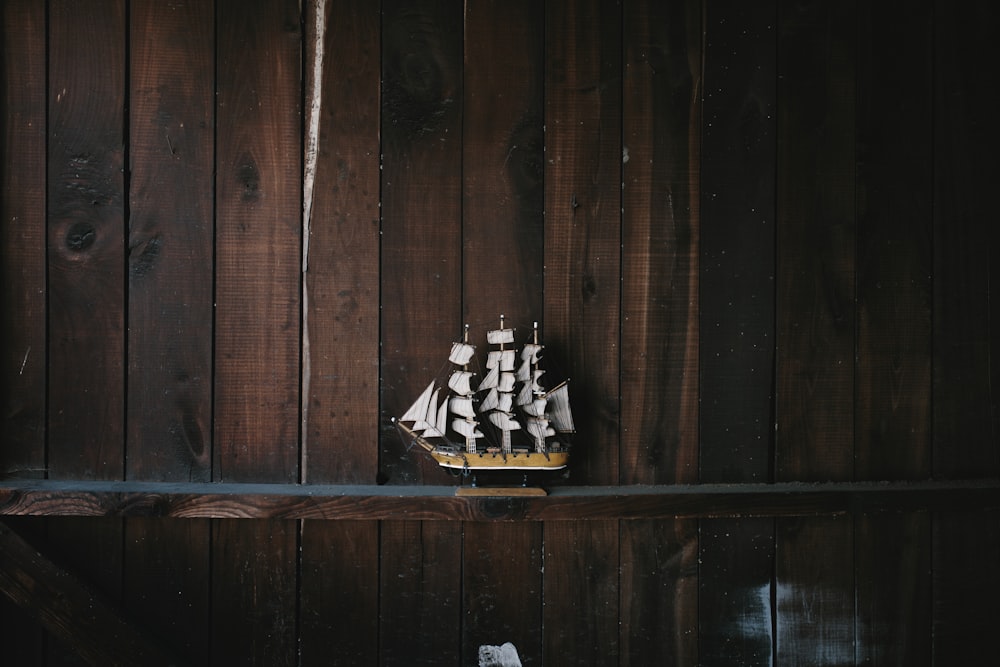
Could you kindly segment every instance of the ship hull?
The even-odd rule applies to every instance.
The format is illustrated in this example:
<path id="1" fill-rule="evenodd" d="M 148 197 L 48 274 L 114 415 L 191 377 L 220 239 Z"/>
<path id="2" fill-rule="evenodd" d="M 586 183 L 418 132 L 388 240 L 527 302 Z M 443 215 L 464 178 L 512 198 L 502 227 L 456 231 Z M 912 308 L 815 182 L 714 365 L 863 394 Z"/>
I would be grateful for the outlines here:
<path id="1" fill-rule="evenodd" d="M 480 452 L 472 453 L 463 451 L 456 447 L 441 447 L 423 437 L 404 425 L 397 422 L 398 428 L 416 444 L 425 449 L 440 466 L 451 469 L 465 471 L 496 471 L 509 470 L 532 471 L 557 470 L 567 467 L 570 453 L 564 449 L 558 451 L 540 452 L 517 451 L 505 454 L 498 452 Z"/>

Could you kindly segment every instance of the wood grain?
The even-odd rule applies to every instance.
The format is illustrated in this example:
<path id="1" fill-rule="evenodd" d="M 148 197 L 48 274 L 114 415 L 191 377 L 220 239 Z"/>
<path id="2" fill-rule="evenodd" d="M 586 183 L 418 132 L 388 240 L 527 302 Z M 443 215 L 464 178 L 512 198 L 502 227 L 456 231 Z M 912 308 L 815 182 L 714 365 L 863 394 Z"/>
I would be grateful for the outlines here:
<path id="1" fill-rule="evenodd" d="M 699 582 L 700 578 L 698 522 L 689 520 L 639 520 L 620 522 L 620 633 L 621 661 L 624 665 L 651 662 L 663 664 L 704 664 L 699 655 Z"/>
<path id="2" fill-rule="evenodd" d="M 620 399 L 619 325 L 621 268 L 621 9 L 617 3 L 603 0 L 584 0 L 570 5 L 554 1 L 546 4 L 545 157 L 545 332 L 549 357 L 563 360 L 572 377 L 572 400 L 577 430 L 571 475 L 581 483 L 597 484 L 618 482 Z"/>
<path id="3" fill-rule="evenodd" d="M 455 666 L 463 664 L 460 656 L 461 636 L 455 630 L 461 627 L 462 596 L 461 575 L 462 531 L 458 521 L 435 525 L 429 522 L 385 521 L 382 525 L 382 551 L 380 565 L 380 619 L 379 648 L 380 664 L 390 667 L 398 665 Z"/>
<path id="4" fill-rule="evenodd" d="M 700 480 L 706 482 L 763 482 L 773 480 L 775 319 L 775 201 L 777 76 L 776 1 L 748 4 L 737 1 L 707 3 L 705 10 L 704 106 L 702 123 L 700 258 L 700 421 Z"/>
<path id="5" fill-rule="evenodd" d="M 153 2 L 135 2 L 130 8 L 129 161 L 131 165 L 128 250 L 128 342 L 127 477 L 137 479 L 207 481 L 211 479 L 213 263 L 214 73 L 214 8 L 206 4 L 172 7 Z"/>
<path id="6" fill-rule="evenodd" d="M 688 483 L 698 479 L 698 278 L 701 81 L 701 9 L 697 2 L 663 3 L 650 1 L 625 4 L 622 134 L 622 274 L 621 371 L 622 435 L 619 478 L 622 483 Z"/>
<path id="7" fill-rule="evenodd" d="M 543 664 L 601 665 L 617 663 L 622 653 L 618 626 L 620 615 L 618 534 L 618 521 L 596 521 L 592 522 L 565 522 L 546 524 L 544 528 L 544 554 L 545 574 L 543 582 L 544 606 L 542 616 L 544 639 Z"/>
<path id="8" fill-rule="evenodd" d="M 48 465 L 50 477 L 122 479 L 124 459 L 124 321 L 125 293 L 123 152 L 125 51 L 124 1 L 108 1 L 85 8 L 74 2 L 55 1 L 49 9 L 47 214 L 48 220 Z"/>
<path id="9" fill-rule="evenodd" d="M 778 39 L 777 216 L 776 278 L 777 368 L 775 472 L 777 480 L 819 481 L 852 479 L 854 445 L 855 265 L 855 26 L 854 3 L 779 3 Z"/>
<path id="10" fill-rule="evenodd" d="M 444 371 L 452 342 L 462 335 L 461 308 L 462 245 L 461 234 L 462 3 L 456 1 L 412 3 L 395 0 L 383 4 L 382 63 L 382 215 L 381 314 L 382 366 L 380 460 L 380 477 L 391 483 L 444 483 L 448 476 L 421 449 L 409 450 L 389 419 L 400 416 L 430 381 Z"/>
<path id="11" fill-rule="evenodd" d="M 379 9 L 377 4 L 358 0 L 350 2 L 323 2 L 324 16 L 317 16 L 315 4 L 310 2 L 306 36 L 306 99 L 320 104 L 317 111 L 307 102 L 306 173 L 306 250 L 303 345 L 303 480 L 311 482 L 373 483 L 376 479 L 378 454 L 379 292 L 379 196 L 380 192 L 379 99 Z M 315 160 L 312 185 L 308 185 L 310 152 Z"/>
<path id="12" fill-rule="evenodd" d="M 996 326 L 998 311 L 996 293 L 1000 236 L 996 230 L 992 186 L 1000 176 L 994 153 L 1000 139 L 989 109 L 1000 102 L 997 88 L 984 83 L 998 72 L 988 53 L 987 33 L 997 20 L 994 4 L 978 0 L 964 12 L 936 12 L 934 25 L 933 144 L 934 163 L 933 276 L 933 471 L 936 477 L 967 477 L 996 476 L 1000 470 L 1000 400 L 997 395 L 999 359 Z"/>
<path id="13" fill-rule="evenodd" d="M 301 130 L 299 77 L 301 66 L 298 2 L 222 2 L 218 3 L 218 46 L 216 113 L 217 178 L 216 187 L 216 270 L 214 480 L 290 482 L 299 480 L 299 402 Z M 269 444 L 260 448 L 260 435 L 267 433 Z"/>
<path id="14" fill-rule="evenodd" d="M 856 474 L 858 479 L 923 479 L 931 473 L 931 381 L 932 285 L 933 145 L 921 139 L 932 134 L 932 13 L 929 1 L 911 5 L 904 18 L 887 6 L 867 5 L 859 12 L 857 161 L 858 203 L 857 313 L 858 323 Z"/>
<path id="15" fill-rule="evenodd" d="M 0 322 L 0 420 L 0 438 L 4 443 L 0 457 L 0 476 L 43 477 L 45 470 L 46 331 L 45 212 L 46 97 L 45 82 L 46 53 L 45 38 L 45 8 L 37 3 L 26 1 L 5 2 L 0 10 L 0 26 L 3 44 L 0 71 L 0 107 L 5 110 L 6 127 L 0 149 Z"/>

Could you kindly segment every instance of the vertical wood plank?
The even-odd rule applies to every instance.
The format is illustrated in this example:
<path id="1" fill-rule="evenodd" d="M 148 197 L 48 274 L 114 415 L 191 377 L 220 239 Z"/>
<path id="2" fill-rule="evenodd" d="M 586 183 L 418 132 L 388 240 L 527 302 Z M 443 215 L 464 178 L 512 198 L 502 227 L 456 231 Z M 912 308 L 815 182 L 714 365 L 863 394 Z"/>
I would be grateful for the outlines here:
<path id="1" fill-rule="evenodd" d="M 931 517 L 923 514 L 885 514 L 859 516 L 855 518 L 856 530 L 857 644 L 856 665 L 932 665 L 931 598 Z"/>
<path id="2" fill-rule="evenodd" d="M 431 379 L 445 367 L 451 343 L 461 334 L 461 243 L 462 3 L 456 0 L 409 2 L 390 0 L 383 3 L 382 64 L 382 135 L 383 147 L 382 200 L 382 422 L 380 472 L 383 481 L 445 483 L 450 479 L 420 448 L 409 450 L 388 420 L 401 415 Z"/>
<path id="3" fill-rule="evenodd" d="M 305 59 L 305 148 L 303 216 L 306 234 L 304 253 L 303 396 L 303 480 L 309 483 L 374 483 L 378 464 L 379 181 L 380 149 L 379 141 L 380 21 L 379 4 L 359 0 L 306 3 Z M 378 664 L 379 522 L 305 521 L 301 525 L 300 605 L 300 665 L 353 665 Z"/>
<path id="4" fill-rule="evenodd" d="M 212 520 L 211 544 L 212 564 L 211 589 L 212 611 L 212 641 L 209 664 L 273 665 L 277 667 L 290 667 L 298 665 L 296 596 L 297 566 L 297 522 L 274 520 Z"/>
<path id="5" fill-rule="evenodd" d="M 998 89 L 986 82 L 995 78 L 997 68 L 988 56 L 990 27 L 997 25 L 996 6 L 980 0 L 963 11 L 936 7 L 934 34 L 934 200 L 933 357 L 933 473 L 939 478 L 996 477 L 1000 472 L 1000 435 L 997 387 L 998 349 L 996 332 L 997 300 L 989 289 L 996 286 L 1000 235 L 996 230 L 995 206 L 991 192 L 1000 175 L 994 153 L 1000 139 L 995 121 L 988 109 L 1000 102 Z"/>
<path id="6" fill-rule="evenodd" d="M 737 0 L 707 3 L 705 19 L 704 108 L 701 181 L 700 368 L 701 375 L 700 432 L 700 480 L 704 482 L 769 482 L 772 478 L 774 432 L 772 418 L 774 383 L 776 99 L 776 1 L 749 5 Z"/>
<path id="7" fill-rule="evenodd" d="M 493 1 L 465 4 L 462 170 L 463 314 L 484 354 L 485 329 L 497 326 L 500 313 L 515 330 L 519 344 L 527 339 L 533 322 L 539 320 L 544 340 L 543 303 L 544 226 L 543 213 L 543 79 L 544 5 L 529 0 Z M 538 524 L 465 523 L 463 527 L 461 664 L 478 664 L 479 646 L 513 643 L 524 665 L 542 665 L 542 527 Z"/>
<path id="8" fill-rule="evenodd" d="M 379 90 L 380 66 L 379 39 L 380 17 L 378 4 L 359 0 L 329 2 L 309 3 L 306 39 L 306 172 L 304 213 L 307 217 L 303 367 L 304 418 L 303 431 L 303 479 L 309 482 L 373 483 L 377 474 L 379 271 Z"/>
<path id="9" fill-rule="evenodd" d="M 126 478 L 161 481 L 207 481 L 211 479 L 214 154 L 215 3 L 172 5 L 142 0 L 130 3 L 129 130 L 130 198 L 128 240 L 128 374 Z M 207 664 L 211 647 L 209 613 L 210 525 L 207 520 L 184 521 L 132 518 L 124 523 L 123 602 L 129 613 L 191 664 Z"/>
<path id="10" fill-rule="evenodd" d="M 931 411 L 932 209 L 933 145 L 926 138 L 932 135 L 932 19 L 930 2 L 910 3 L 904 17 L 895 7 L 878 3 L 865 5 L 859 13 L 858 112 L 858 198 L 858 344 L 856 477 L 860 479 L 926 479 L 931 473 Z"/>
<path id="11" fill-rule="evenodd" d="M 124 471 L 125 258 L 124 125 L 126 25 L 123 0 L 84 4 L 55 0 L 49 4 L 47 193 L 48 285 L 48 474 L 49 478 L 121 479 Z M 48 547 L 112 600 L 121 601 L 122 525 L 119 519 L 55 519 L 48 522 Z M 55 664 L 77 661 L 67 647 L 50 643 L 47 660 Z"/>
<path id="12" fill-rule="evenodd" d="M 45 211 L 46 27 L 44 6 L 29 0 L 4 3 L 0 13 L 3 46 L 0 67 L 0 106 L 5 112 L 0 157 L 0 282 L 0 370 L 3 380 L 0 384 L 0 440 L 4 442 L 0 456 L 0 477 L 43 477 L 45 472 L 46 328 L 46 262 Z"/>
<path id="13" fill-rule="evenodd" d="M 509 641 L 516 648 L 522 665 L 542 665 L 542 576 L 541 524 L 470 522 L 465 524 L 462 575 L 462 595 L 463 603 L 461 664 L 468 665 L 478 664 L 478 648 L 484 645 L 499 646 Z"/>
<path id="14" fill-rule="evenodd" d="M 533 321 L 542 320 L 544 243 L 543 196 L 543 109 L 542 105 L 544 16 L 542 4 L 528 0 L 472 3 L 466 6 L 463 123 L 463 202 L 463 300 L 465 321 L 473 324 L 474 342 L 485 341 L 483 329 L 496 327 L 500 313 L 505 315 L 507 325 L 516 327 L 519 342 L 530 333 Z"/>
<path id="15" fill-rule="evenodd" d="M 300 24 L 298 2 L 232 2 L 227 0 L 218 2 L 216 241 L 215 432 L 215 481 L 298 482 L 300 275 L 301 120 L 300 115 Z"/>
<path id="16" fill-rule="evenodd" d="M 160 640 L 161 645 L 170 647 L 174 655 L 192 665 L 208 665 L 211 654 L 210 592 L 210 522 L 203 519 L 130 518 L 124 528 L 123 603 L 130 617 Z"/>
<path id="17" fill-rule="evenodd" d="M 1000 588 L 1000 514 L 995 511 L 985 512 L 937 513 L 933 514 L 933 629 L 932 664 L 970 664 L 978 662 L 995 651 L 995 638 L 1000 616 L 995 600 Z"/>
<path id="18" fill-rule="evenodd" d="M 123 474 L 124 382 L 124 259 L 123 126 L 125 54 L 124 2 L 119 0 L 84 6 L 71 2 L 56 0 L 49 7 L 48 212 L 49 350 L 48 465 L 51 478 L 121 479 Z"/>
<path id="19" fill-rule="evenodd" d="M 386 667 L 423 665 L 430 666 L 461 665 L 461 593 L 462 523 L 456 522 L 384 521 L 382 525 L 382 549 L 380 567 L 380 615 L 379 648 L 380 664 Z"/>
<path id="20" fill-rule="evenodd" d="M 698 614 L 699 658 L 704 665 L 776 665 L 773 653 L 774 634 L 773 579 L 775 550 L 774 545 L 774 520 L 762 518 L 748 519 L 715 519 L 700 521 L 699 583 Z"/>
<path id="21" fill-rule="evenodd" d="M 564 359 L 572 381 L 574 415 L 579 414 L 571 474 L 580 483 L 609 484 L 618 482 L 620 408 L 619 355 L 621 260 L 621 88 L 621 5 L 609 0 L 583 0 L 573 3 L 550 2 L 546 4 L 545 158 L 545 305 L 546 339 L 550 358 Z"/>
<path id="22" fill-rule="evenodd" d="M 621 521 L 620 606 L 620 664 L 665 664 L 688 665 L 702 664 L 699 655 L 699 568 L 698 561 L 699 543 L 696 520 L 665 520 Z"/>
<path id="23" fill-rule="evenodd" d="M 856 30 L 854 2 L 801 4 L 783 1 L 779 5 L 777 232 L 777 312 L 776 479 L 801 481 L 848 480 L 853 476 L 855 312 L 855 42 Z"/>
<path id="24" fill-rule="evenodd" d="M 773 479 L 773 398 L 774 388 L 776 88 L 776 1 L 753 4 L 726 1 L 705 4 L 704 101 L 702 129 L 700 245 L 700 431 L 699 474 L 701 482 L 766 482 Z M 774 520 L 765 518 L 701 521 L 699 536 L 699 656 L 703 665 L 773 665 L 773 616 Z"/>
<path id="25" fill-rule="evenodd" d="M 617 521 L 548 522 L 544 528 L 543 632 L 544 644 L 544 665 L 599 665 L 618 664 L 620 655 L 619 621 L 620 617 L 618 533 L 619 525 Z"/>
<path id="26" fill-rule="evenodd" d="M 401 415 L 426 384 L 444 367 L 451 342 L 461 331 L 461 150 L 463 5 L 458 0 L 409 2 L 390 0 L 382 5 L 382 296 L 382 424 L 388 425 L 389 417 Z M 461 523 L 383 522 L 381 535 L 379 656 L 383 665 L 460 665 L 461 571 Z M 380 438 L 380 480 L 390 482 L 444 482 L 450 478 L 420 451 L 408 451 L 393 427 L 385 427 Z"/>
<path id="27" fill-rule="evenodd" d="M 301 23 L 299 2 L 225 1 L 217 2 L 216 178 L 216 296 L 214 480 L 219 481 L 299 482 L 299 433 L 301 246 Z M 245 664 L 292 665 L 297 663 L 297 524 L 289 521 L 213 521 L 212 526 L 212 661 Z"/>
<path id="28" fill-rule="evenodd" d="M 624 3 L 623 149 L 622 292 L 621 348 L 622 353 L 622 437 L 620 459 L 621 483 L 690 483 L 698 480 L 698 301 L 699 185 L 701 129 L 701 2 L 666 3 L 640 0 Z"/>
<path id="29" fill-rule="evenodd" d="M 373 521 L 303 521 L 302 536 L 300 606 L 301 666 L 306 667 L 317 665 L 378 665 L 379 601 L 379 560 L 378 556 L 379 524 Z"/>
<path id="30" fill-rule="evenodd" d="M 207 481 L 211 479 L 211 415 L 213 272 L 214 4 L 174 6 L 142 1 L 131 3 L 129 138 L 130 192 L 128 255 L 128 345 L 127 478 L 161 481 Z"/>
<path id="31" fill-rule="evenodd" d="M 778 519 L 776 523 L 776 646 L 773 663 L 783 665 L 835 666 L 855 664 L 855 613 L 853 539 L 853 517 L 811 517 L 803 519 Z"/>
<path id="32" fill-rule="evenodd" d="M 933 472 L 937 478 L 996 477 L 1000 468 L 997 384 L 997 258 L 1000 248 L 991 185 L 1000 177 L 994 156 L 999 134 L 988 107 L 998 104 L 998 90 L 987 82 L 996 79 L 996 67 L 988 56 L 990 30 L 998 22 L 995 4 L 979 0 L 956 12 L 936 3 L 934 18 L 934 175 Z M 996 512 L 935 514 L 933 520 L 933 664 L 974 662 L 995 652 L 993 637 L 999 620 L 995 597 L 1000 587 L 1000 521 Z"/>

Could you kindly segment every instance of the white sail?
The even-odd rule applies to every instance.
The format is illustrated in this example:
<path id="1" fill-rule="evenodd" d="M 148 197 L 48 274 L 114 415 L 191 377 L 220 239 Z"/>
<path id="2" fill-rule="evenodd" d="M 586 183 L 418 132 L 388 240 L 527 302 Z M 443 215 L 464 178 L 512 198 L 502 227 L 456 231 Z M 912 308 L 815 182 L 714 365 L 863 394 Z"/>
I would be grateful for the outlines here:
<path id="1" fill-rule="evenodd" d="M 489 414 L 490 421 L 498 428 L 504 431 L 520 430 L 521 426 L 509 413 L 498 411 L 494 411 Z"/>
<path id="2" fill-rule="evenodd" d="M 474 355 L 475 349 L 471 344 L 460 342 L 453 343 L 449 359 L 452 363 L 461 366 L 467 365 Z"/>
<path id="3" fill-rule="evenodd" d="M 494 350 L 489 352 L 486 364 L 487 368 L 491 369 L 499 366 L 501 371 L 514 371 L 516 363 L 515 350 Z"/>
<path id="4" fill-rule="evenodd" d="M 515 383 L 515 376 L 513 373 L 501 372 L 497 389 L 501 392 L 510 392 L 513 390 Z"/>
<path id="5" fill-rule="evenodd" d="M 492 388 L 480 404 L 480 408 L 481 412 L 487 412 L 496 408 L 499 404 L 498 393 L 496 388 Z"/>
<path id="6" fill-rule="evenodd" d="M 454 396 L 449 399 L 449 408 L 453 414 L 468 418 L 474 418 L 476 415 L 474 408 L 472 399 L 470 397 L 462 396 Z"/>
<path id="7" fill-rule="evenodd" d="M 527 403 L 521 405 L 523 411 L 527 414 L 534 417 L 543 417 L 546 413 L 547 401 L 544 397 L 540 397 L 534 399 Z"/>
<path id="8" fill-rule="evenodd" d="M 467 371 L 454 371 L 449 379 L 448 385 L 456 394 L 467 395 L 471 394 L 472 392 L 470 381 L 473 374 Z"/>
<path id="9" fill-rule="evenodd" d="M 530 419 L 526 421 L 525 427 L 529 434 L 536 439 L 543 440 L 547 437 L 554 436 L 556 431 L 549 425 L 549 421 L 543 418 L 541 419 Z"/>
<path id="10" fill-rule="evenodd" d="M 430 399 L 427 404 L 424 416 L 417 420 L 413 427 L 413 431 L 425 431 L 429 429 L 434 430 L 438 420 L 438 398 L 439 390 L 435 387 L 431 394 Z"/>
<path id="11" fill-rule="evenodd" d="M 509 393 L 498 393 L 498 402 L 497 409 L 504 412 L 511 412 L 513 401 L 513 395 Z"/>
<path id="12" fill-rule="evenodd" d="M 423 432 L 425 436 L 445 437 L 445 432 L 447 425 L 447 402 L 443 401 L 438 408 L 432 425 Z"/>
<path id="13" fill-rule="evenodd" d="M 522 349 L 521 354 L 522 359 L 532 364 L 536 364 L 539 362 L 540 356 L 543 346 L 535 343 L 526 343 Z"/>
<path id="14" fill-rule="evenodd" d="M 477 422 L 464 419 L 454 419 L 452 422 L 452 429 L 467 439 L 481 438 L 485 436 L 477 429 Z"/>
<path id="15" fill-rule="evenodd" d="M 551 422 L 557 431 L 566 433 L 575 431 L 575 427 L 569 402 L 568 389 L 568 382 L 563 382 L 552 390 L 545 396 L 548 400 L 547 413 Z"/>
<path id="16" fill-rule="evenodd" d="M 400 417 L 400 421 L 406 421 L 415 422 L 425 420 L 432 393 L 434 390 L 434 382 L 432 381 L 414 403 L 408 409 L 404 415 Z"/>
<path id="17" fill-rule="evenodd" d="M 480 384 L 477 391 L 485 391 L 485 390 L 497 387 L 499 378 L 499 367 L 494 367 L 489 371 Z"/>
<path id="18" fill-rule="evenodd" d="M 518 392 L 517 403 L 520 406 L 524 406 L 530 404 L 534 399 L 534 393 L 530 384 L 523 384 Z"/>
<path id="19" fill-rule="evenodd" d="M 513 329 L 503 328 L 504 329 L 491 330 L 487 332 L 487 339 L 489 344 L 498 345 L 512 343 L 514 342 L 514 334 Z"/>

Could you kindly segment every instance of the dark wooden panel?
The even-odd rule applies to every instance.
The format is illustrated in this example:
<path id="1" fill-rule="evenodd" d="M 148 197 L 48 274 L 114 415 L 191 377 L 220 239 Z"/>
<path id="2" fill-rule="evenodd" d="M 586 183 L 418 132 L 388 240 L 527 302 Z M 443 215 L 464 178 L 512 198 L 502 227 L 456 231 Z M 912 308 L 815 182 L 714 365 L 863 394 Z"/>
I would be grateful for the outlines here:
<path id="1" fill-rule="evenodd" d="M 852 517 L 831 517 L 827 518 L 778 519 L 776 523 L 776 587 L 775 591 L 776 637 L 774 664 L 787 665 L 855 665 L 856 636 L 854 576 L 854 521 Z"/>
<path id="2" fill-rule="evenodd" d="M 347 521 L 341 522 L 303 521 L 302 526 L 301 582 L 299 607 L 301 611 L 300 630 L 301 666 L 306 667 L 317 665 L 378 665 L 379 600 L 378 559 L 379 525 L 376 521 Z"/>
<path id="3" fill-rule="evenodd" d="M 218 520 L 212 522 L 211 544 L 212 560 L 211 594 L 212 614 L 212 640 L 210 664 L 273 665 L 277 667 L 297 665 L 297 522 L 266 520 L 249 522 Z"/>
<path id="4" fill-rule="evenodd" d="M 300 479 L 299 455 L 301 216 L 301 24 L 299 2 L 227 1 L 217 3 L 216 186 L 216 322 L 215 351 L 214 479 L 221 481 L 294 482 Z M 213 522 L 211 580 L 212 663 L 291 665 L 297 663 L 297 605 L 298 529 L 294 522 Z"/>
<path id="5" fill-rule="evenodd" d="M 382 525 L 382 551 L 380 567 L 380 613 L 379 648 L 380 664 L 387 667 L 424 665 L 429 666 L 461 665 L 461 641 L 462 523 L 452 522 L 436 525 L 429 522 L 385 521 Z"/>
<path id="6" fill-rule="evenodd" d="M 997 79 L 997 68 L 991 55 L 991 37 L 998 20 L 995 4 L 979 0 L 961 11 L 936 8 L 934 19 L 934 124 L 933 131 L 934 179 L 933 428 L 933 472 L 936 477 L 1000 476 L 1000 400 L 997 395 L 998 347 L 996 290 L 1000 249 L 993 192 L 1000 176 L 995 150 L 1000 143 L 995 115 L 989 111 L 1000 103 L 1000 90 L 989 82 Z"/>
<path id="7" fill-rule="evenodd" d="M 701 82 L 701 8 L 699 2 L 664 3 L 650 0 L 625 3 L 624 22 L 623 146 L 621 374 L 622 434 L 619 475 L 622 483 L 696 482 L 698 475 L 698 267 Z"/>
<path id="8" fill-rule="evenodd" d="M 699 547 L 699 592 L 697 612 L 699 623 L 699 657 L 703 665 L 769 666 L 775 664 L 773 650 L 775 635 L 774 625 L 774 520 L 767 518 L 706 520 L 700 522 Z"/>
<path id="9" fill-rule="evenodd" d="M 621 664 L 662 664 L 691 665 L 700 664 L 698 616 L 699 600 L 699 542 L 697 521 L 640 521 L 620 522 L 621 547 L 620 576 L 620 620 Z"/>
<path id="10" fill-rule="evenodd" d="M 896 8 L 880 3 L 859 4 L 857 168 L 858 232 L 858 345 L 856 475 L 858 479 L 925 479 L 930 475 L 932 254 L 931 245 L 932 187 L 932 144 L 926 140 L 931 134 L 931 2 L 910 3 L 904 17 Z"/>
<path id="11" fill-rule="evenodd" d="M 317 16 L 313 3 L 307 4 L 306 120 L 305 211 L 307 228 L 303 344 L 303 479 L 312 482 L 373 483 L 377 472 L 379 317 L 379 62 L 379 5 L 361 0 L 323 4 L 324 16 Z"/>
<path id="12" fill-rule="evenodd" d="M 642 519 L 684 517 L 751 517 L 855 514 L 878 511 L 956 511 L 966 508 L 1000 508 L 1000 484 L 995 479 L 945 482 L 905 483 L 867 483 L 652 486 L 585 486 L 569 485 L 552 488 L 547 496 L 456 496 L 454 486 L 296 485 L 249 484 L 177 485 L 151 483 L 53 482 L 28 481 L 0 484 L 0 514 L 12 516 L 136 516 L 191 518 L 380 519 L 475 521 L 566 521 L 598 519 Z"/>
<path id="13" fill-rule="evenodd" d="M 931 640 L 931 522 L 929 514 L 864 514 L 856 518 L 856 546 L 855 550 L 857 599 L 857 663 L 867 665 L 932 665 Z"/>
<path id="14" fill-rule="evenodd" d="M 68 641 L 76 654 L 75 659 L 83 658 L 89 664 L 112 665 L 177 665 L 181 664 L 129 618 L 122 615 L 116 606 L 71 572 L 45 557 L 34 547 L 5 525 L 0 523 L 0 589 L 8 599 L 21 606 L 25 614 L 38 619 L 55 636 Z M 4 646 L 5 662 L 17 655 L 17 648 Z M 57 657 L 46 664 L 60 664 L 61 658 Z M 11 638 L 15 645 L 24 638 Z"/>
<path id="15" fill-rule="evenodd" d="M 507 642 L 513 643 L 524 666 L 542 664 L 542 583 L 543 579 L 542 526 L 538 524 L 508 523 L 499 524 L 467 523 L 463 526 L 464 535 L 462 569 L 462 594 L 463 604 L 461 665 L 478 664 L 479 648 L 484 645 L 500 646 Z"/>
<path id="16" fill-rule="evenodd" d="M 542 320 L 544 243 L 543 198 L 543 110 L 542 106 L 544 6 L 531 0 L 493 1 L 466 5 L 463 122 L 463 288 L 464 320 L 473 324 L 474 344 L 485 340 L 482 329 L 497 327 L 500 313 L 506 315 L 506 324 L 517 328 L 518 343 L 530 334 L 532 322 Z"/>
<path id="17" fill-rule="evenodd" d="M 300 113 L 300 23 L 298 2 L 218 2 L 217 129 L 215 404 L 215 480 L 289 482 L 298 480 L 299 393 L 301 132 Z"/>
<path id="18" fill-rule="evenodd" d="M 776 93 L 776 1 L 749 3 L 731 0 L 706 4 L 705 13 L 704 108 L 702 126 L 700 258 L 700 349 L 701 397 L 700 408 L 700 480 L 704 482 L 765 482 L 773 479 L 773 398 L 774 388 Z"/>
<path id="19" fill-rule="evenodd" d="M 45 210 L 46 27 L 44 6 L 29 0 L 4 3 L 0 12 L 0 30 L 3 45 L 0 66 L 0 106 L 4 111 L 5 124 L 0 143 L 0 309 L 0 416 L 0 439 L 4 443 L 0 457 L 0 476 L 44 477 L 45 455 L 46 341 Z"/>
<path id="20" fill-rule="evenodd" d="M 62 1 L 53 2 L 49 9 L 48 212 L 49 363 L 48 406 L 48 468 L 51 477 L 121 479 L 123 472 L 124 385 L 124 262 L 123 139 L 125 11 L 123 0 L 111 0 L 88 6 Z"/>
<path id="21" fill-rule="evenodd" d="M 130 201 L 128 252 L 128 348 L 127 477 L 142 479 L 208 481 L 211 477 L 211 411 L 213 275 L 214 6 L 210 3 L 174 7 L 155 2 L 134 2 L 131 6 L 129 125 Z"/>
<path id="22" fill-rule="evenodd" d="M 854 3 L 796 3 L 783 0 L 779 5 L 778 54 L 777 234 L 776 309 L 777 334 L 776 477 L 780 480 L 842 480 L 852 478 L 854 429 L 855 280 L 855 25 Z"/>
<path id="23" fill-rule="evenodd" d="M 1000 623 L 1000 609 L 995 602 L 1000 591 L 1000 515 L 996 511 L 978 512 L 968 510 L 961 512 L 943 512 L 933 514 L 933 552 L 931 558 L 933 566 L 933 633 L 932 656 L 933 664 L 974 664 L 995 652 L 996 629 Z"/>
<path id="24" fill-rule="evenodd" d="M 410 451 L 388 419 L 401 416 L 429 382 L 446 367 L 451 342 L 461 335 L 461 241 L 462 3 L 456 0 L 411 2 L 394 0 L 383 3 L 382 60 L 382 132 L 383 150 L 382 195 L 382 406 L 380 475 L 389 483 L 426 482 L 442 483 L 449 478 L 421 449 Z"/>
<path id="25" fill-rule="evenodd" d="M 378 466 L 379 170 L 379 40 L 380 18 L 378 3 L 354 1 L 306 4 L 306 69 L 304 214 L 306 227 L 303 344 L 303 479 L 312 482 L 374 483 Z M 366 665 L 378 662 L 378 609 L 379 525 L 376 521 L 342 522 L 304 521 L 301 526 L 299 651 L 302 665 Z"/>
<path id="26" fill-rule="evenodd" d="M 614 521 L 547 523 L 544 527 L 544 563 L 542 629 L 544 641 L 544 665 L 597 665 L 618 664 L 620 653 L 619 620 L 620 616 L 619 581 L 618 522 Z"/>
<path id="27" fill-rule="evenodd" d="M 575 3 L 548 2 L 546 6 L 545 155 L 545 332 L 550 358 L 563 359 L 573 381 L 571 390 L 577 431 L 572 468 L 573 480 L 594 484 L 618 482 L 620 394 L 619 323 L 621 280 L 621 8 L 615 1 L 583 0 Z"/>
<path id="28" fill-rule="evenodd" d="M 187 521 L 156 518 L 131 518 L 126 522 L 124 531 L 125 553 L 123 580 L 123 606 L 129 618 L 157 638 L 158 643 L 171 647 L 173 653 L 192 665 L 207 665 L 211 654 L 210 593 L 210 522 L 206 520 Z"/>

